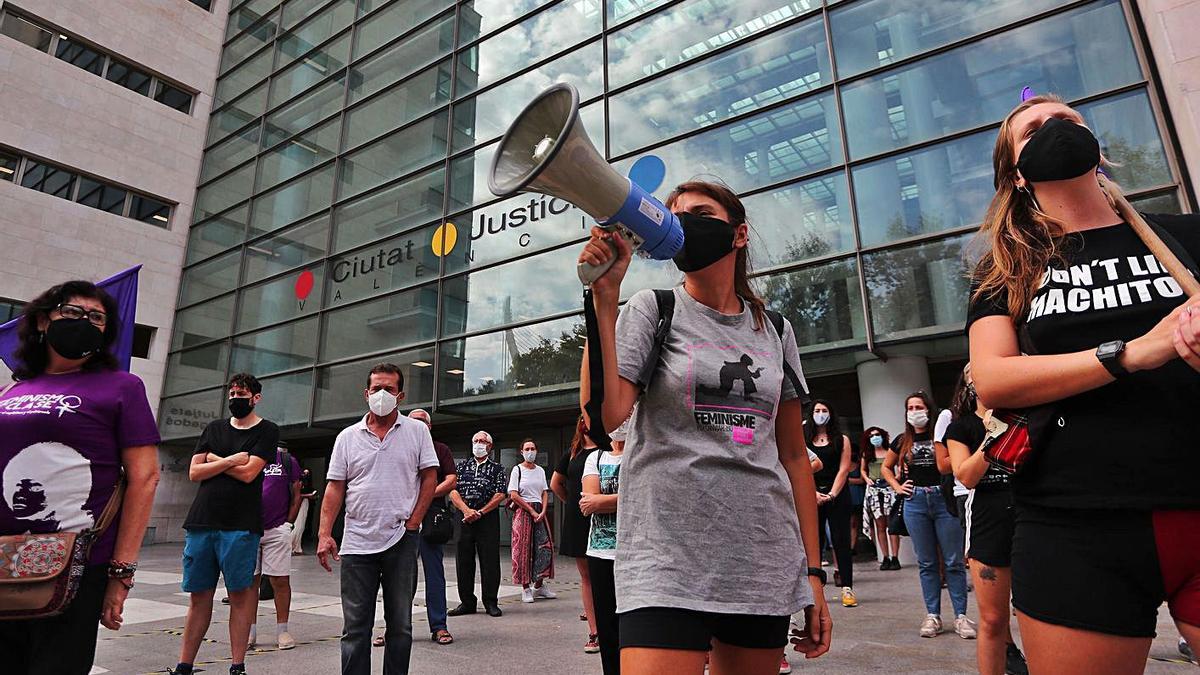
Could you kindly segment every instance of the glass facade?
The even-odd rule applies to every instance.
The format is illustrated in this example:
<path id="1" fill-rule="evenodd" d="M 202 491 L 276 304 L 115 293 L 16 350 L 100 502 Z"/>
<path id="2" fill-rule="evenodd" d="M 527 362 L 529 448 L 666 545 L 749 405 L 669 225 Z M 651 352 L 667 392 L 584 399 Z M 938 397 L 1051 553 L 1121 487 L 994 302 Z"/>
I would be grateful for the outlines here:
<path id="1" fill-rule="evenodd" d="M 584 331 L 574 261 L 591 221 L 570 203 L 533 194 L 496 200 L 485 185 L 498 137 L 530 97 L 554 81 L 572 82 L 581 92 L 583 124 L 602 152 L 621 173 L 651 154 L 668 166 L 658 194 L 693 176 L 716 176 L 742 195 L 752 223 L 751 247 L 759 293 L 791 319 L 812 375 L 853 362 L 841 356 L 906 341 L 937 340 L 960 333 L 965 315 L 969 245 L 992 193 L 990 155 L 997 127 L 1024 87 L 1059 93 L 1083 113 L 1114 163 L 1113 175 L 1144 209 L 1179 212 L 1186 200 L 1126 0 L 912 0 L 682 0 L 249 0 L 231 12 L 181 288 L 160 419 L 166 439 L 190 438 L 221 409 L 220 386 L 232 371 L 254 371 L 270 390 L 268 416 L 285 425 L 335 426 L 361 414 L 363 374 L 375 362 L 390 360 L 405 368 L 407 406 L 422 405 L 465 418 L 572 408 Z M 637 260 L 631 267 L 624 291 L 671 286 L 682 278 L 671 264 Z M 87 192 L 103 209 L 108 194 Z"/>

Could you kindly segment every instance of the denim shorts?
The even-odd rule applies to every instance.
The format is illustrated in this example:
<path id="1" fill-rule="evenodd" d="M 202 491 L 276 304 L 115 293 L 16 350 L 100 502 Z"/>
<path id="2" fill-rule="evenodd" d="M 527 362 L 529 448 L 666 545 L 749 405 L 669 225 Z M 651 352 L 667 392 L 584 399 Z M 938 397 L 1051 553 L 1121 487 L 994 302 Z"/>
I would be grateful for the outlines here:
<path id="1" fill-rule="evenodd" d="M 226 589 L 232 593 L 252 587 L 261 535 L 245 531 L 230 531 L 206 529 L 192 529 L 185 532 L 185 542 L 182 559 L 183 574 L 182 591 L 191 593 L 216 589 L 219 573 L 224 575 Z"/>

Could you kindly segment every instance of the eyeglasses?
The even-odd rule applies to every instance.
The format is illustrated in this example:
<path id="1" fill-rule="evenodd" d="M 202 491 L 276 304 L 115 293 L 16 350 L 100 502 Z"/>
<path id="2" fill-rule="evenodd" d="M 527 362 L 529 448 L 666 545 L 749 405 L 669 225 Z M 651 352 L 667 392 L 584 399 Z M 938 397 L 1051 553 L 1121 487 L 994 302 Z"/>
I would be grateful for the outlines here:
<path id="1" fill-rule="evenodd" d="M 89 310 L 77 305 L 64 303 L 58 305 L 56 309 L 62 318 L 73 320 L 86 318 L 94 326 L 102 328 L 106 325 L 107 319 L 106 313 L 95 310 Z"/>

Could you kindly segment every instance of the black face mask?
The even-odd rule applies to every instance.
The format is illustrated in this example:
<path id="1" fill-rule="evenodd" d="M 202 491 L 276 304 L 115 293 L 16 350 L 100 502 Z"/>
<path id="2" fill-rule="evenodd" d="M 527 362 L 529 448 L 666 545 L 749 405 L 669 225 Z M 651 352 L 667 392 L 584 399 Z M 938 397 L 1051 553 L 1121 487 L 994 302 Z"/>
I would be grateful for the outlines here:
<path id="1" fill-rule="evenodd" d="M 677 215 L 684 233 L 684 245 L 673 259 L 679 270 L 686 273 L 701 270 L 718 261 L 734 249 L 735 227 L 729 223 L 714 217 L 700 216 L 685 212 Z"/>
<path id="2" fill-rule="evenodd" d="M 45 334 L 47 342 L 58 354 L 67 359 L 74 360 L 83 359 L 99 351 L 103 346 L 103 340 L 104 336 L 102 330 L 89 322 L 86 318 L 74 319 L 63 319 L 51 320 Z"/>
<path id="3" fill-rule="evenodd" d="M 237 397 L 228 399 L 228 405 L 231 415 L 237 419 L 242 419 L 250 415 L 254 407 L 250 398 Z"/>
<path id="4" fill-rule="evenodd" d="M 1025 145 L 1018 158 L 1017 167 L 1026 181 L 1037 182 L 1066 180 L 1082 176 L 1095 169 L 1100 164 L 1100 150 L 1098 141 L 1089 129 L 1078 124 L 1057 118 L 1047 120 Z"/>

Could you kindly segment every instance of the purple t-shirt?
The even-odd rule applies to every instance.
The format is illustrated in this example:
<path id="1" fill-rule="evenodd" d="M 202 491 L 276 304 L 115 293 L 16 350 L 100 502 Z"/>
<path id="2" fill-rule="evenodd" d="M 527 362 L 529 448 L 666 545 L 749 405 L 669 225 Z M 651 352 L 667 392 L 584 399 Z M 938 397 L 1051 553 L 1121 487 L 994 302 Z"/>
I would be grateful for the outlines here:
<path id="1" fill-rule="evenodd" d="M 115 489 L 121 465 L 121 448 L 159 444 L 160 437 L 140 378 L 124 371 L 98 371 L 39 376 L 16 384 L 0 398 L 0 534 L 44 533 L 60 531 L 79 531 L 91 527 L 99 517 Z M 92 548 L 90 564 L 105 564 L 111 559 L 119 523 L 119 516 Z"/>
<path id="2" fill-rule="evenodd" d="M 281 461 L 282 455 L 277 451 L 273 463 L 266 465 L 263 472 L 262 512 L 264 529 L 269 530 L 281 526 L 287 519 L 290 503 L 292 483 L 301 481 L 301 470 L 294 456 L 288 455 L 290 466 L 290 482 L 287 471 Z"/>

